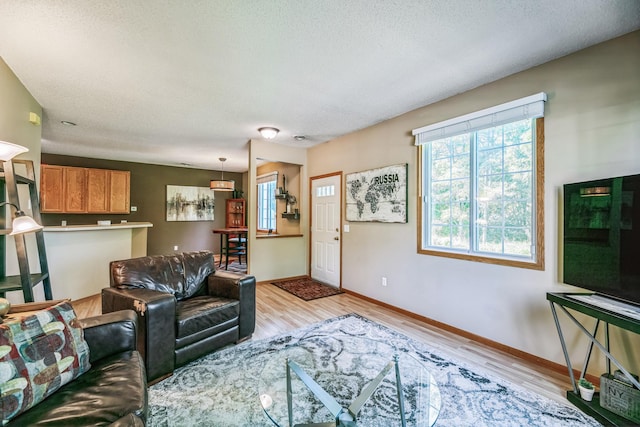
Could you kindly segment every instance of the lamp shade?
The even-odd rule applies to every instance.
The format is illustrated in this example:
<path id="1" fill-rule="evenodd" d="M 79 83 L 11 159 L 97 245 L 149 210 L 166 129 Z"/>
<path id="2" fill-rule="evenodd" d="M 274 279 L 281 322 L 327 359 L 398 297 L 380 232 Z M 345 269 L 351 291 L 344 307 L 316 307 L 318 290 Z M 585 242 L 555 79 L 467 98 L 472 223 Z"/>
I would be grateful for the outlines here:
<path id="1" fill-rule="evenodd" d="M 23 211 L 17 211 L 14 219 L 12 225 L 12 230 L 10 235 L 16 235 L 40 230 L 44 227 L 38 224 L 34 219 L 29 216 L 25 215 Z"/>
<path id="2" fill-rule="evenodd" d="M 228 159 L 221 157 L 219 159 L 222 165 L 221 178 L 219 179 L 215 179 L 210 181 L 210 189 L 217 191 L 234 191 L 235 187 L 235 183 L 234 180 L 224 180 L 224 162 Z"/>
<path id="3" fill-rule="evenodd" d="M 210 183 L 210 189 L 214 190 L 215 191 L 233 191 L 235 188 L 235 182 L 232 180 L 225 180 L 221 179 L 219 180 L 211 180 Z"/>
<path id="4" fill-rule="evenodd" d="M 18 145 L 5 141 L 0 141 L 0 160 L 5 161 L 11 160 L 14 157 L 20 154 L 28 151 L 28 148 Z"/>

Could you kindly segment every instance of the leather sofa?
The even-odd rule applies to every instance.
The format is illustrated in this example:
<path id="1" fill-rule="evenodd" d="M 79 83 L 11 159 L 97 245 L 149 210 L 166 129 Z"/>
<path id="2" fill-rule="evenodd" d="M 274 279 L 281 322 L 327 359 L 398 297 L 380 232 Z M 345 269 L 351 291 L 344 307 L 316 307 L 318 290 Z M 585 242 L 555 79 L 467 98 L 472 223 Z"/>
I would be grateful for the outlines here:
<path id="1" fill-rule="evenodd" d="M 175 368 L 229 344 L 238 342 L 251 336 L 255 328 L 255 280 L 253 276 L 224 271 L 215 270 L 213 254 L 210 250 L 150 256 L 110 262 L 110 287 L 102 290 L 102 309 L 104 313 L 125 309 L 135 309 L 141 326 L 138 347 L 145 362 L 149 382 L 153 383 L 172 374 Z"/>
<path id="2" fill-rule="evenodd" d="M 145 425 L 148 413 L 147 379 L 141 354 L 136 351 L 137 331 L 137 317 L 133 311 L 127 310 L 79 320 L 89 347 L 91 368 L 77 378 L 66 384 L 38 404 L 11 420 L 7 426 L 53 427 L 82 426 L 110 426 L 117 427 Z"/>

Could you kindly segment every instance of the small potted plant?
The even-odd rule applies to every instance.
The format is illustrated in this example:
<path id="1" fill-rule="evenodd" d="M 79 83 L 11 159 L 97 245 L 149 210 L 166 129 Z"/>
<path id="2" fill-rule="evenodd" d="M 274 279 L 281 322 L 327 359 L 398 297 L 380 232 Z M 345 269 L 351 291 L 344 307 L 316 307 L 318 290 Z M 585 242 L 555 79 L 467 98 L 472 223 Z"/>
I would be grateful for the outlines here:
<path id="1" fill-rule="evenodd" d="M 592 400 L 595 389 L 593 384 L 585 378 L 580 378 L 578 385 L 580 393 L 581 398 L 585 400 L 586 401 L 590 401 Z"/>

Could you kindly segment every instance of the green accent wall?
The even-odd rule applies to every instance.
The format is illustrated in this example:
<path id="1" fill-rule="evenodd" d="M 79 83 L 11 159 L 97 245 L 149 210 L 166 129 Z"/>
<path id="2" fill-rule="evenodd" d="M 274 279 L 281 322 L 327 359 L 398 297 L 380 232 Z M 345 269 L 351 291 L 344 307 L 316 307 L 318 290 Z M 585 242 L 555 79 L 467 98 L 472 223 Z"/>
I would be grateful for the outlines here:
<path id="1" fill-rule="evenodd" d="M 215 192 L 215 221 L 169 222 L 165 220 L 166 185 L 176 185 L 209 187 L 210 178 L 219 176 L 219 172 L 207 170 L 146 164 L 139 163 L 67 156 L 42 153 L 42 164 L 121 170 L 127 170 L 131 172 L 130 206 L 136 206 L 138 211 L 127 214 L 110 215 L 88 214 L 42 214 L 43 225 L 48 226 L 60 225 L 62 220 L 66 220 L 68 225 L 96 224 L 98 220 L 111 220 L 113 224 L 125 220 L 132 222 L 151 222 L 154 226 L 148 229 L 147 250 L 148 255 L 168 254 L 173 253 L 174 246 L 179 246 L 179 251 L 208 250 L 219 252 L 219 237 L 212 234 L 212 229 L 224 227 L 225 199 L 231 197 L 233 193 Z M 225 178 L 235 179 L 237 189 L 242 189 L 242 174 L 225 172 Z"/>

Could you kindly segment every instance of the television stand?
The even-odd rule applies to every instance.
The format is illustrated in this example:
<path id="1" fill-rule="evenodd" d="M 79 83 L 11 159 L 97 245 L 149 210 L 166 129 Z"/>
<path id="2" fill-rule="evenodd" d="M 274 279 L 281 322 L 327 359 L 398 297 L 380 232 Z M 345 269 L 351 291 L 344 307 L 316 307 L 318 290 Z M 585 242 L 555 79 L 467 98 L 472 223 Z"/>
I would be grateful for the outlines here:
<path id="1" fill-rule="evenodd" d="M 640 306 L 633 305 L 629 303 L 624 302 L 599 294 L 571 294 L 569 297 L 595 306 L 602 309 L 614 312 L 618 314 L 640 320 Z"/>
<path id="2" fill-rule="evenodd" d="M 563 333 L 558 317 L 557 308 L 564 312 L 577 328 L 590 339 L 584 364 L 580 375 L 580 379 L 586 374 L 594 344 L 602 351 L 606 358 L 607 374 L 611 374 L 611 367 L 612 363 L 620 370 L 631 383 L 640 389 L 640 384 L 610 352 L 609 325 L 613 325 L 640 335 L 640 319 L 630 316 L 639 307 L 600 295 L 580 293 L 547 293 L 547 300 L 549 300 L 551 309 L 562 347 L 573 389 L 567 391 L 567 399 L 581 410 L 590 415 L 605 425 L 616 426 L 629 425 L 629 420 L 600 406 L 599 393 L 595 394 L 593 400 L 588 402 L 580 398 L 578 389 Z M 566 309 L 571 309 L 596 319 L 593 331 L 589 331 Z M 596 337 L 597 332 L 601 321 L 604 322 L 604 346 Z M 617 310 L 610 309 L 617 304 L 619 305 Z M 619 304 L 624 304 L 621 310 Z"/>

